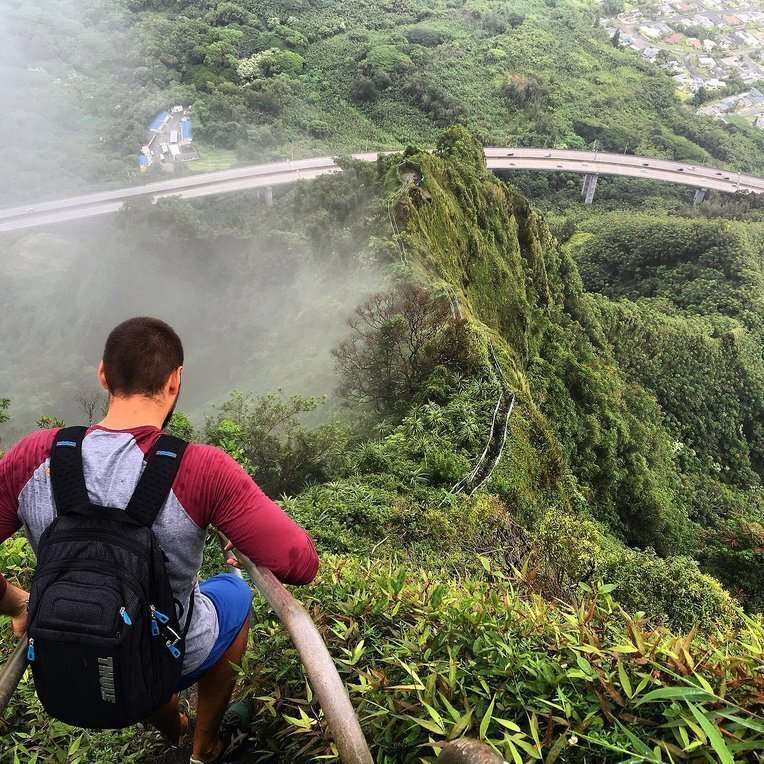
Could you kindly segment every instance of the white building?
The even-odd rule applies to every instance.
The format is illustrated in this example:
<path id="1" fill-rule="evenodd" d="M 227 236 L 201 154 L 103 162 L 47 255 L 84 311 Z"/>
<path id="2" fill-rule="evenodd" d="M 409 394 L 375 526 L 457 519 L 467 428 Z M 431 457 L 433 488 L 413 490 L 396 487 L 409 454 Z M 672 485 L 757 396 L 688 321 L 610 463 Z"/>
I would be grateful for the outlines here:
<path id="1" fill-rule="evenodd" d="M 643 36 L 653 39 L 657 39 L 661 37 L 662 33 L 658 28 L 651 26 L 642 26 L 638 29 Z"/>

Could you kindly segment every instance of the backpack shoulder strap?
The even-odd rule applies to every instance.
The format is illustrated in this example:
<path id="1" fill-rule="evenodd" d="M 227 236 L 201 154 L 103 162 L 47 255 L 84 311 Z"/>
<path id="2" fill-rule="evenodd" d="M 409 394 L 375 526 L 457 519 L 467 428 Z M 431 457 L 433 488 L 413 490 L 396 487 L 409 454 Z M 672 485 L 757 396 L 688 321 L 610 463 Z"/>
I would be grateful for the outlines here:
<path id="1" fill-rule="evenodd" d="M 60 429 L 54 439 L 50 455 L 50 474 L 57 515 L 63 515 L 71 511 L 89 506 L 90 501 L 85 482 L 81 454 L 82 444 L 87 428 L 83 426 L 75 426 Z"/>
<path id="2" fill-rule="evenodd" d="M 187 445 L 187 441 L 162 433 L 151 451 L 146 466 L 135 490 L 125 510 L 130 517 L 142 525 L 151 527 L 169 494 Z"/>

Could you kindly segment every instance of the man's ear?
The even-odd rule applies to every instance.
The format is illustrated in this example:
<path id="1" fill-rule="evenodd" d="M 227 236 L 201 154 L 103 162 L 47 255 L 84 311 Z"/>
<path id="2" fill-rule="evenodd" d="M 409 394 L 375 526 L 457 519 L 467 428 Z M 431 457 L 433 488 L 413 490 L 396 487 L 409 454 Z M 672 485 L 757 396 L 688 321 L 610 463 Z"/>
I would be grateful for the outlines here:
<path id="1" fill-rule="evenodd" d="M 174 370 L 169 377 L 166 391 L 169 396 L 175 397 L 179 394 L 183 367 L 181 366 Z"/>
<path id="2" fill-rule="evenodd" d="M 109 389 L 108 383 L 104 371 L 104 365 L 102 360 L 99 365 L 97 375 L 98 373 L 98 378 L 99 382 L 104 389 L 108 391 Z"/>

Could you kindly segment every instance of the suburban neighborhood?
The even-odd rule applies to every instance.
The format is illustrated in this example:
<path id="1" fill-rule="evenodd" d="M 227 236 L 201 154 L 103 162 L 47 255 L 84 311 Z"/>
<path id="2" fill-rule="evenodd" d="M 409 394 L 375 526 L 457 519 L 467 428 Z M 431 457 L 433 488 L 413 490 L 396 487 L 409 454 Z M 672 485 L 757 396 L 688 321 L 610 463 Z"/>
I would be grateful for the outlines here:
<path id="1" fill-rule="evenodd" d="M 727 121 L 734 119 L 745 120 L 764 129 L 764 8 L 751 0 L 671 0 L 638 6 L 623 5 L 616 0 L 605 0 L 602 6 L 603 12 L 624 9 L 619 12 L 600 19 L 600 24 L 607 30 L 615 44 L 631 49 L 648 61 L 666 70 L 673 78 L 680 96 L 687 99 L 693 96 L 701 103 L 699 113 Z"/>

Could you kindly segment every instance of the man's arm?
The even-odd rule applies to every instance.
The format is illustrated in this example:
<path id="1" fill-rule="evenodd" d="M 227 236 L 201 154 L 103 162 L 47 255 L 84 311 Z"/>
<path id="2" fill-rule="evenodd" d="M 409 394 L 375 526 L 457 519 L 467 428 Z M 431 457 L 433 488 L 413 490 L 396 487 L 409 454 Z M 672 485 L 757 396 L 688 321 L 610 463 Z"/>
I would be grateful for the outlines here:
<path id="1" fill-rule="evenodd" d="M 17 513 L 18 509 L 18 494 L 14 493 L 15 483 L 14 476 L 17 470 L 18 452 L 18 446 L 0 459 L 0 545 L 16 532 L 20 526 Z M 0 615 L 12 617 L 13 631 L 14 635 L 18 637 L 23 636 L 26 630 L 26 602 L 29 596 L 25 591 L 8 583 L 0 570 Z"/>
<path id="2" fill-rule="evenodd" d="M 11 536 L 22 526 L 18 517 L 18 501 L 21 491 L 37 469 L 46 462 L 57 429 L 36 432 L 22 440 L 0 459 L 0 544 Z M 28 593 L 21 589 L 7 582 L 0 571 L 0 615 L 12 617 L 14 635 L 22 637 L 26 630 Z"/>
<path id="3" fill-rule="evenodd" d="M 222 451 L 213 447 L 194 446 L 194 470 L 197 474 L 202 466 L 207 489 L 206 504 L 210 511 L 205 522 L 221 530 L 238 549 L 255 563 L 269 568 L 282 582 L 292 584 L 305 584 L 312 581 L 318 569 L 318 556 L 310 536 L 287 515 L 282 508 L 265 495 L 238 463 Z"/>

